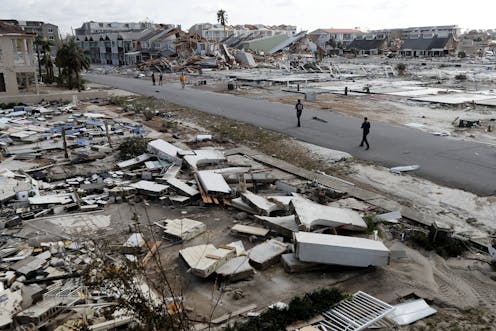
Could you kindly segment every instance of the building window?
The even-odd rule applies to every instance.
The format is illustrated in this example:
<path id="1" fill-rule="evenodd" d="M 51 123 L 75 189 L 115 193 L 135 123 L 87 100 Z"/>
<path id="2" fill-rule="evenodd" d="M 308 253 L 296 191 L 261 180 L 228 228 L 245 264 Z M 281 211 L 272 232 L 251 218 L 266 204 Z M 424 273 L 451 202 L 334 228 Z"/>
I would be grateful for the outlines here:
<path id="1" fill-rule="evenodd" d="M 49 41 L 50 40 L 54 40 L 55 39 L 54 36 L 48 36 Z"/>
<path id="2" fill-rule="evenodd" d="M 4 74 L 2 73 L 0 73 L 0 92 L 6 92 L 6 88 L 5 83 Z"/>
<path id="3" fill-rule="evenodd" d="M 23 55 L 23 51 L 22 46 L 23 40 L 19 39 L 13 39 L 12 41 L 13 45 L 13 49 L 14 55 L 13 53 L 15 60 L 15 64 L 25 64 L 25 59 Z"/>
<path id="4" fill-rule="evenodd" d="M 48 33 L 53 33 L 53 28 L 47 28 Z"/>

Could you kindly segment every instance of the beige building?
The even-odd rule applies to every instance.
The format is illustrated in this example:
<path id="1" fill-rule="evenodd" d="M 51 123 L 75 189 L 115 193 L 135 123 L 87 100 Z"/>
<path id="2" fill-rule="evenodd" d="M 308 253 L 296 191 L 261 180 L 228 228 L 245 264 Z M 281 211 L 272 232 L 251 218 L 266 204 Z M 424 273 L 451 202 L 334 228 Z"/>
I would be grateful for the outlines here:
<path id="1" fill-rule="evenodd" d="M 18 27 L 0 21 L 0 97 L 16 95 L 22 92 L 35 93 L 37 88 L 36 81 L 36 66 L 34 61 L 33 42 L 35 34 L 28 34 Z"/>

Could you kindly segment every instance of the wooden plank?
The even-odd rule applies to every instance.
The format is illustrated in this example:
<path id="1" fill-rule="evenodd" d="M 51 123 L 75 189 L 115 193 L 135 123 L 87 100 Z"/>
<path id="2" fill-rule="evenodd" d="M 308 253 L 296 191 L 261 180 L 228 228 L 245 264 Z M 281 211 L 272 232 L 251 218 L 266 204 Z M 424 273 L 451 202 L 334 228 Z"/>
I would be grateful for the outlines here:
<path id="1" fill-rule="evenodd" d="M 233 317 L 240 315 L 255 309 L 257 308 L 257 305 L 253 304 L 252 304 L 245 307 L 239 309 L 231 313 L 223 315 L 215 319 L 211 320 L 211 323 L 215 324 L 219 324 L 224 322 L 228 320 Z"/>
<path id="2" fill-rule="evenodd" d="M 144 258 L 142 262 L 142 266 L 145 268 L 149 261 L 154 255 L 155 254 L 162 243 L 162 241 L 158 241 L 154 243 L 147 254 Z"/>

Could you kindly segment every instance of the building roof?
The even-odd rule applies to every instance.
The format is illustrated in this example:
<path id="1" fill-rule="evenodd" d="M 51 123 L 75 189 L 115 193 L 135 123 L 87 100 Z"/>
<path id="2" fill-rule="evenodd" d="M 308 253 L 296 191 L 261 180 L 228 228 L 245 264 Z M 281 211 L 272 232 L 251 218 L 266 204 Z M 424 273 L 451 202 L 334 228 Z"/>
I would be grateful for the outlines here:
<path id="1" fill-rule="evenodd" d="M 354 39 L 347 48 L 351 49 L 364 50 L 380 49 L 384 47 L 385 45 L 385 39 L 371 39 L 373 40 L 361 39 L 360 40 Z"/>
<path id="2" fill-rule="evenodd" d="M 402 50 L 406 49 L 419 50 L 423 50 L 440 49 L 445 48 L 447 44 L 451 38 L 451 35 L 447 37 L 442 37 L 434 36 L 431 38 L 425 38 L 421 36 L 417 39 L 409 39 L 405 40 L 405 41 L 401 47 Z"/>
<path id="3" fill-rule="evenodd" d="M 310 34 L 322 33 L 323 32 L 333 34 L 340 34 L 338 33 L 347 34 L 360 33 L 360 34 L 364 33 L 363 31 L 356 29 L 336 29 L 330 28 L 332 29 L 319 29 L 312 32 Z"/>
<path id="4" fill-rule="evenodd" d="M 0 21 L 0 34 L 26 34 L 22 29 L 16 26 Z"/>

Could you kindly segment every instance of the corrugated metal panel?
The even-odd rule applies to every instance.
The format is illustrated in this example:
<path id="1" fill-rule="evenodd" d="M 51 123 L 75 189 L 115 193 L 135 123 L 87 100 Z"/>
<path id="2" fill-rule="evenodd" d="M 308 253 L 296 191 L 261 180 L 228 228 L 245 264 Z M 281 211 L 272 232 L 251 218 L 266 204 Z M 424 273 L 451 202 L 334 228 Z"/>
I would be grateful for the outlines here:
<path id="1" fill-rule="evenodd" d="M 350 331 L 355 331 L 362 330 L 384 318 L 389 313 L 395 308 L 392 306 L 363 292 L 360 291 L 355 293 L 352 298 L 344 300 L 328 311 L 322 314 L 324 318 L 324 320 L 313 325 L 324 331 L 339 331 L 343 330 Z"/>

